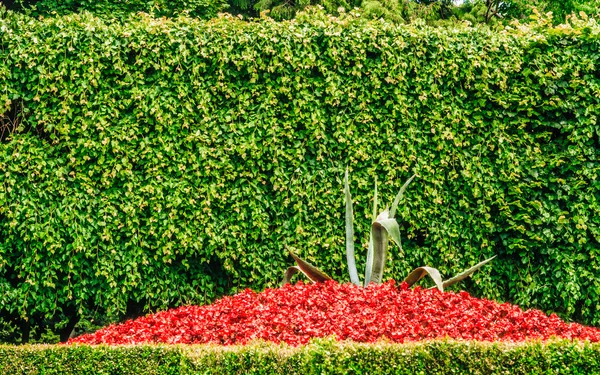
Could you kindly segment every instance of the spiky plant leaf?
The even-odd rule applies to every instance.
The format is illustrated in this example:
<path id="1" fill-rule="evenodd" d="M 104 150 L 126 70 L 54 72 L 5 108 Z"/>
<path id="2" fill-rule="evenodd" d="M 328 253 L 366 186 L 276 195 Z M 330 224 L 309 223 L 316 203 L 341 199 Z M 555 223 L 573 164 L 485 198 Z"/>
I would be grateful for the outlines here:
<path id="1" fill-rule="evenodd" d="M 346 168 L 344 183 L 346 210 L 345 216 L 346 234 L 346 252 L 348 268 L 351 281 L 354 284 L 360 286 L 360 283 L 355 261 L 354 244 L 353 214 L 353 207 L 348 178 L 348 169 Z"/>
<path id="2" fill-rule="evenodd" d="M 493 257 L 487 259 L 466 270 L 459 274 L 443 282 L 443 287 L 447 287 L 455 284 L 467 278 L 468 277 L 483 266 L 495 258 L 497 256 L 493 256 Z"/>
<path id="3" fill-rule="evenodd" d="M 367 286 L 371 281 L 372 274 L 373 260 L 373 237 L 370 233 L 367 255 L 365 270 L 365 273 L 364 286 Z"/>
<path id="4" fill-rule="evenodd" d="M 332 279 L 328 275 L 311 264 L 297 256 L 293 252 L 289 251 L 290 254 L 294 259 L 298 266 L 299 270 L 309 278 L 313 282 L 323 282 Z"/>
<path id="5" fill-rule="evenodd" d="M 397 208 L 397 207 L 402 197 L 404 192 L 410 183 L 416 176 L 416 174 L 415 174 L 407 180 L 401 188 L 395 198 L 393 203 L 391 207 L 389 217 L 394 219 Z"/>
<path id="6" fill-rule="evenodd" d="M 396 220 L 391 218 L 389 219 L 378 220 L 379 223 L 385 228 L 388 235 L 398 246 L 400 249 L 400 251 L 402 251 L 402 247 L 401 243 L 399 226 Z"/>
<path id="7" fill-rule="evenodd" d="M 443 292 L 444 288 L 442 279 L 440 274 L 438 270 L 432 267 L 422 266 L 424 267 L 419 267 L 415 269 L 406 277 L 404 281 L 410 286 L 414 285 L 417 282 L 425 276 L 428 275 L 432 278 L 436 285 L 439 290 Z"/>
<path id="8" fill-rule="evenodd" d="M 386 208 L 376 219 L 372 226 L 369 242 L 369 248 L 367 256 L 367 264 L 365 272 L 365 286 L 372 282 L 377 284 L 381 282 L 387 256 L 389 238 L 391 237 L 398 246 L 402 252 L 399 227 L 395 219 L 389 219 L 389 212 Z"/>
<path id="9" fill-rule="evenodd" d="M 297 266 L 291 266 L 285 271 L 283 280 L 281 284 L 281 286 L 283 286 L 287 284 L 291 281 L 291 279 L 297 272 L 301 272 L 300 268 Z"/>
<path id="10" fill-rule="evenodd" d="M 380 284 L 382 280 L 383 272 L 387 258 L 387 253 L 389 240 L 384 228 L 380 223 L 376 222 L 372 224 L 373 250 L 373 261 L 371 271 L 371 276 L 370 283 Z"/>
<path id="11" fill-rule="evenodd" d="M 366 286 L 371 283 L 372 279 L 373 266 L 374 258 L 374 249 L 373 234 L 372 229 L 369 236 L 369 242 L 366 262 L 364 286 Z M 385 211 L 381 213 L 373 218 L 374 222 L 380 219 L 387 219 L 388 213 L 386 209 Z"/>
<path id="12" fill-rule="evenodd" d="M 375 177 L 374 195 L 373 204 L 372 220 L 374 221 L 377 219 L 378 213 L 377 215 L 378 203 L 378 191 L 377 178 Z"/>
<path id="13" fill-rule="evenodd" d="M 386 210 L 379 215 L 376 221 L 372 223 L 371 230 L 371 238 L 373 243 L 372 262 L 370 282 L 377 284 L 381 283 L 383 272 L 387 257 L 387 252 L 389 240 L 387 229 L 381 222 L 388 220 L 388 211 Z"/>

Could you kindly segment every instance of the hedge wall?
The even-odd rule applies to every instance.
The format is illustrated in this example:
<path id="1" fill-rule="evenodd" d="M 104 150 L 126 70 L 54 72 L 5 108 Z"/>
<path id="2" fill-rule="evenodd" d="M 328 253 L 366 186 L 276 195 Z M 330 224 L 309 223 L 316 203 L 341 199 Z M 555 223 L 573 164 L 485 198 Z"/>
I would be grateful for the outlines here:
<path id="1" fill-rule="evenodd" d="M 393 249 L 385 277 L 400 280 L 415 266 L 436 266 L 447 276 L 494 254 L 499 258 L 460 286 L 479 296 L 536 307 L 590 324 L 600 324 L 600 243 L 599 114 L 600 107 L 599 28 L 594 21 L 579 21 L 573 26 L 518 25 L 502 30 L 461 27 L 445 29 L 366 22 L 347 16 L 337 19 L 315 10 L 291 22 L 277 23 L 267 19 L 249 23 L 227 18 L 204 22 L 182 18 L 176 21 L 144 18 L 121 25 L 108 25 L 88 14 L 37 20 L 7 12 L 0 16 L 0 113 L 4 111 L 0 150 L 0 314 L 26 332 L 36 327 L 60 328 L 80 317 L 117 317 L 181 304 L 202 303 L 246 287 L 257 289 L 276 286 L 290 262 L 287 247 L 345 281 L 343 172 L 348 165 L 354 199 L 359 263 L 364 265 L 374 180 L 378 179 L 380 201 L 389 202 L 406 178 L 417 173 L 398 212 L 405 253 Z"/>
<path id="2" fill-rule="evenodd" d="M 28 374 L 60 375 L 81 374 L 115 375 L 122 374 L 174 375 L 181 374 L 182 354 L 180 348 L 153 346 L 106 347 L 43 345 L 27 345 L 25 346 L 0 346 L 0 373 L 5 374 L 23 375 Z"/>
<path id="3" fill-rule="evenodd" d="M 93 13 L 98 16 L 125 21 L 134 16 L 140 11 L 156 17 L 176 17 L 183 15 L 205 19 L 216 17 L 219 12 L 223 12 L 229 8 L 227 0 L 121 0 L 117 1 L 111 0 L 16 0 L 8 2 L 7 7 L 16 11 L 23 12 L 35 17 L 50 17 L 87 11 Z"/>
<path id="4" fill-rule="evenodd" d="M 560 341 L 543 344 L 536 342 L 517 344 L 440 341 L 414 344 L 365 344 L 337 343 L 333 340 L 317 340 L 308 345 L 297 348 L 260 343 L 239 347 L 197 346 L 121 346 L 114 347 L 100 346 L 0 346 L 0 369 L 2 373 L 15 375 L 38 374 L 82 375 L 87 374 L 147 374 L 151 375 L 226 374 L 300 374 L 304 375 L 319 374 L 484 374 L 591 374 L 600 372 L 600 346 L 595 344 Z"/>

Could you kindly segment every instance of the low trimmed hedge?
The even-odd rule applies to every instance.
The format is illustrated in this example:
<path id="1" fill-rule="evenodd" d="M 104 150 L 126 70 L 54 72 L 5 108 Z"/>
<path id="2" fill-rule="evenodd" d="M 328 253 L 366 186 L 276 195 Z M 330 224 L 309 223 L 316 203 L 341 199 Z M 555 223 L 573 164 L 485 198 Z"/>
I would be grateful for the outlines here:
<path id="1" fill-rule="evenodd" d="M 72 374 L 108 374 L 112 375 L 121 374 L 144 374 L 148 375 L 169 374 L 179 374 L 183 358 L 181 349 L 176 347 L 160 346 L 121 346 L 117 347 L 97 346 L 25 345 L 21 346 L 0 346 L 0 374 L 42 374 L 46 375 L 55 374 L 67 375 Z"/>
<path id="2" fill-rule="evenodd" d="M 247 346 L 227 347 L 210 345 L 190 346 L 70 346 L 29 345 L 23 346 L 0 346 L 0 373 L 7 374 L 157 374 L 287 374 L 491 374 L 588 374 L 600 372 L 600 344 L 594 344 L 561 340 L 544 343 L 539 342 L 515 343 L 497 343 L 438 341 L 404 344 L 393 344 L 382 342 L 374 344 L 341 343 L 331 339 L 318 339 L 308 345 L 295 348 L 283 345 L 259 342 Z"/>

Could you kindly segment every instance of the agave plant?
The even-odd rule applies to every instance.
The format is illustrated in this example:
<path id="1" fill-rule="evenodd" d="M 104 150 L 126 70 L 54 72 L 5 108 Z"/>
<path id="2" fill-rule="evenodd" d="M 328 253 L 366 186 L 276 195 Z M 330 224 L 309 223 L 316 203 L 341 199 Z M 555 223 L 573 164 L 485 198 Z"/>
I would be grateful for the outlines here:
<path id="1" fill-rule="evenodd" d="M 399 227 L 395 217 L 398 205 L 406 189 L 417 175 L 413 175 L 401 187 L 392 204 L 390 209 L 386 209 L 377 215 L 378 205 L 377 182 L 375 183 L 372 222 L 367 255 L 364 279 L 364 287 L 372 283 L 377 284 L 381 283 L 387 257 L 388 247 L 390 238 L 396 244 L 402 253 L 402 248 Z M 346 210 L 345 218 L 346 228 L 346 254 L 349 273 L 351 282 L 357 285 L 361 285 L 356 267 L 354 245 L 353 205 L 348 180 L 348 170 L 346 169 L 344 181 L 344 186 Z M 495 256 L 485 260 L 449 279 L 444 281 L 437 269 L 426 266 L 416 268 L 405 278 L 404 282 L 411 286 L 427 275 L 431 277 L 439 290 L 443 291 L 447 287 L 462 281 L 494 258 Z M 296 262 L 296 266 L 289 267 L 285 272 L 282 285 L 288 284 L 294 274 L 301 272 L 313 282 L 321 282 L 332 279 L 327 274 L 290 251 L 291 255 Z"/>

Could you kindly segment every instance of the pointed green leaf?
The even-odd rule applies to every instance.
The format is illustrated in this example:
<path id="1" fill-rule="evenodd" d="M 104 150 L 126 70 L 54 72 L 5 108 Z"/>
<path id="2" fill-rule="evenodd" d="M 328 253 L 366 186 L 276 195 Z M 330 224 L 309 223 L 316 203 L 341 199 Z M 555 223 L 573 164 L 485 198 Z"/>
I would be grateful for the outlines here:
<path id="1" fill-rule="evenodd" d="M 387 209 L 380 214 L 372 225 L 371 235 L 369 241 L 369 248 L 367 256 L 367 263 L 365 273 L 365 286 L 372 282 L 377 283 L 381 282 L 387 256 L 388 242 L 388 238 L 391 238 L 398 246 L 402 253 L 402 248 L 399 227 L 395 219 L 388 218 L 389 213 Z M 381 241 L 385 241 L 385 247 L 381 243 L 376 248 L 374 239 L 375 237 L 374 230 L 382 230 L 381 236 Z"/>
<path id="2" fill-rule="evenodd" d="M 378 201 L 378 190 L 377 179 L 375 178 L 374 197 L 373 203 L 373 207 L 372 220 L 375 221 L 377 217 Z"/>
<path id="3" fill-rule="evenodd" d="M 299 267 L 295 266 L 291 266 L 286 270 L 284 274 L 284 278 L 281 284 L 281 286 L 283 286 L 287 284 L 291 281 L 291 279 L 296 273 L 301 271 Z"/>
<path id="4" fill-rule="evenodd" d="M 373 237 L 371 233 L 369 237 L 369 242 L 367 256 L 366 262 L 365 273 L 364 286 L 367 286 L 371 281 L 372 274 L 373 258 L 373 251 L 374 253 L 373 246 Z"/>
<path id="5" fill-rule="evenodd" d="M 397 207 L 402 197 L 404 192 L 410 183 L 416 176 L 416 174 L 415 174 L 407 180 L 401 188 L 395 198 L 393 203 L 391 207 L 389 217 L 394 219 L 397 208 Z"/>
<path id="6" fill-rule="evenodd" d="M 360 285 L 358 274 L 355 261 L 354 244 L 353 213 L 353 208 L 348 179 L 348 169 L 346 168 L 344 183 L 346 210 L 345 216 L 346 236 L 346 249 L 347 263 L 351 282 L 356 285 Z"/>
<path id="7" fill-rule="evenodd" d="M 438 270 L 432 267 L 422 266 L 424 267 L 419 267 L 415 269 L 406 277 L 404 281 L 410 286 L 414 285 L 417 282 L 425 276 L 428 275 L 432 278 L 436 285 L 439 290 L 443 292 L 444 287 L 441 276 Z"/>
<path id="8" fill-rule="evenodd" d="M 290 250 L 290 255 L 294 258 L 301 272 L 303 272 L 311 281 L 316 282 L 323 282 L 332 279 L 329 276 L 311 264 L 297 256 L 292 252 Z"/>
<path id="9" fill-rule="evenodd" d="M 397 244 L 400 249 L 400 251 L 402 251 L 402 247 L 401 243 L 399 226 L 396 220 L 389 218 L 391 219 L 386 219 L 378 221 L 386 230 L 389 237 Z"/>
<path id="10" fill-rule="evenodd" d="M 443 282 L 443 286 L 446 287 L 450 286 L 459 282 L 467 278 L 468 277 L 483 266 L 495 258 L 497 256 L 493 256 L 493 257 L 487 259 L 466 270 L 459 274 Z"/>
<path id="11" fill-rule="evenodd" d="M 371 236 L 373 240 L 373 261 L 371 273 L 371 278 L 370 282 L 377 284 L 381 283 L 383 272 L 385 266 L 387 255 L 387 250 L 389 241 L 387 231 L 380 221 L 376 221 L 372 224 L 371 231 Z"/>

